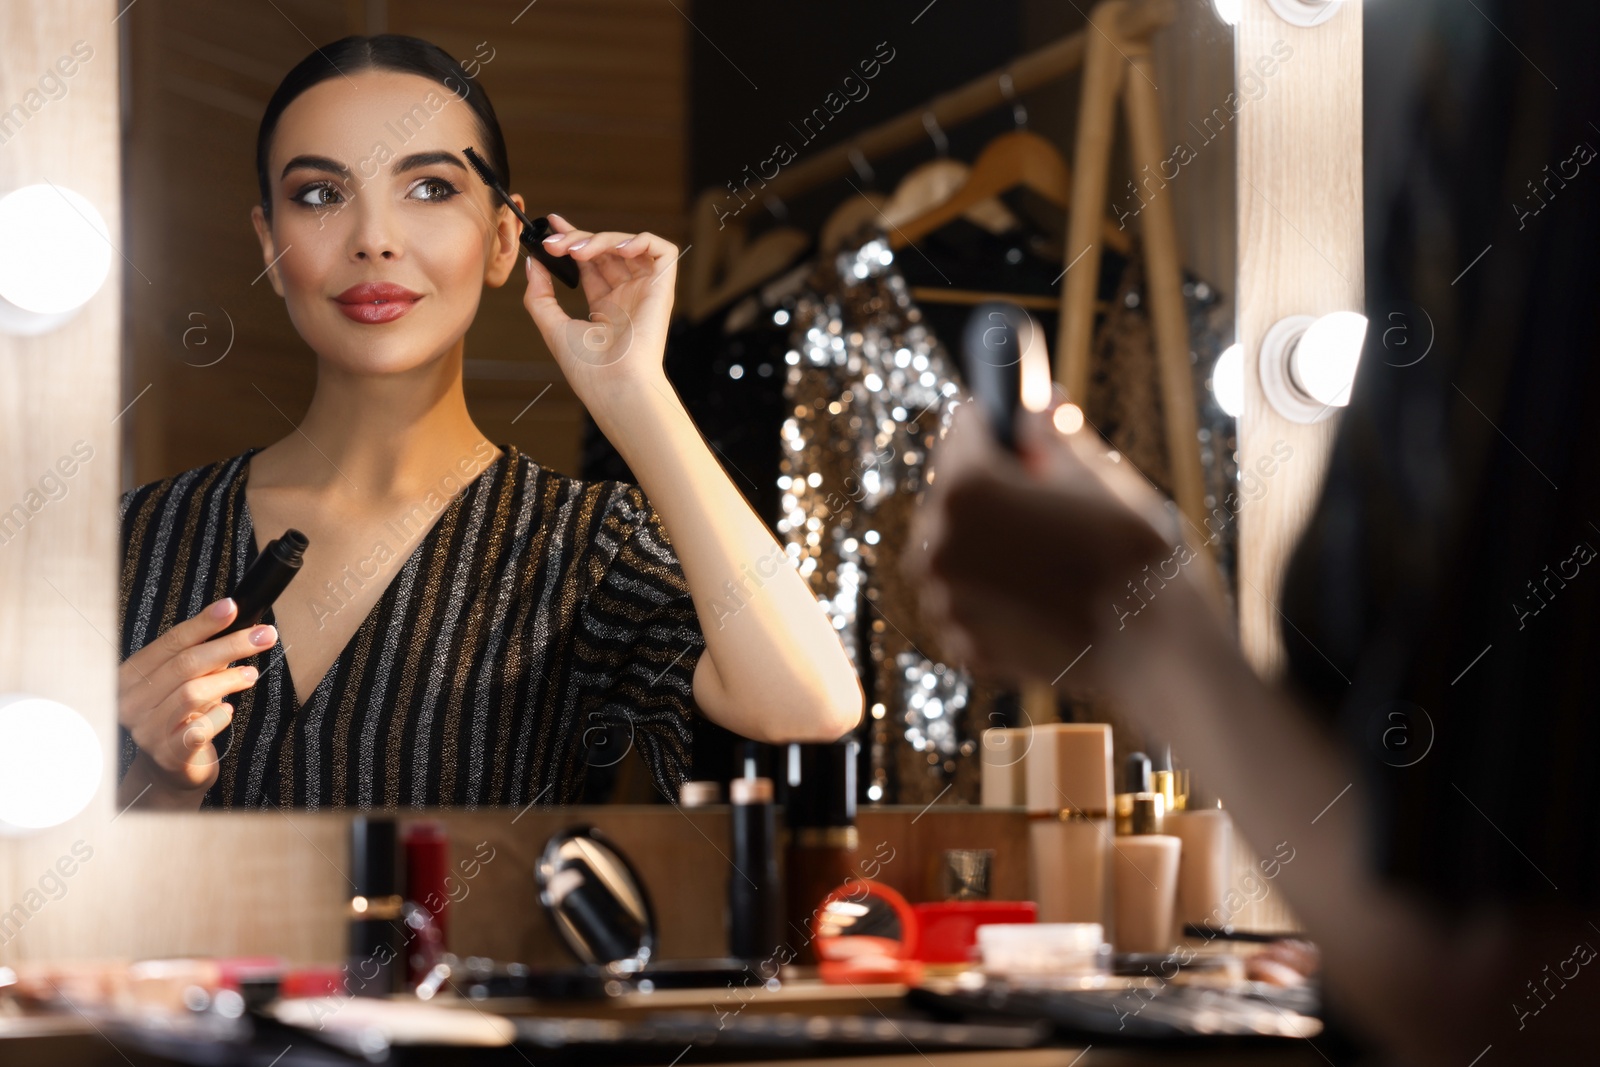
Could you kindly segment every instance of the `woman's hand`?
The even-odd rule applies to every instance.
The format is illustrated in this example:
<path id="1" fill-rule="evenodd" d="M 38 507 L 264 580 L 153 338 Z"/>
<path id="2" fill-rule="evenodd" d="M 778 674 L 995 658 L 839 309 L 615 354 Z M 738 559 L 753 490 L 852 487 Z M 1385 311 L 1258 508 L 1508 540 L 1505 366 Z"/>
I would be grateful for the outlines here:
<path id="1" fill-rule="evenodd" d="M 255 684 L 258 671 L 252 666 L 228 667 L 228 663 L 254 655 L 276 643 L 277 633 L 271 625 L 260 625 L 215 638 L 237 615 L 237 605 L 230 597 L 213 603 L 195 617 L 177 624 L 123 662 L 119 669 L 119 723 L 131 732 L 140 752 L 123 783 L 122 791 L 147 787 L 158 795 L 147 798 L 148 806 L 196 806 L 218 777 L 219 761 L 212 739 L 231 722 L 233 708 L 221 699 Z"/>
<path id="2" fill-rule="evenodd" d="M 558 232 L 544 243 L 549 252 L 568 255 L 578 262 L 581 282 L 590 311 L 588 320 L 570 318 L 557 302 L 550 273 L 533 257 L 527 257 L 528 286 L 523 301 L 578 397 L 593 414 L 618 395 L 620 386 L 659 382 L 664 377 L 663 358 L 675 286 L 677 246 L 651 233 L 590 232 L 577 229 L 554 213 L 547 218 Z"/>
<path id="3" fill-rule="evenodd" d="M 953 652 L 978 671 L 1011 679 L 1059 677 L 1088 647 L 1126 628 L 1129 610 L 1141 605 L 1128 588 L 1158 587 L 1177 578 L 1186 564 L 1205 565 L 1179 541 L 1180 530 L 1169 506 L 1145 480 L 1107 449 L 1092 430 L 1062 434 L 1053 424 L 1053 412 L 1024 413 L 1018 434 L 1024 455 L 1015 457 L 997 444 L 976 404 L 964 403 L 955 410 L 952 427 L 933 453 L 934 480 L 915 520 L 905 567 L 921 589 L 924 614 L 942 629 Z M 1085 662 L 1072 681 L 1095 683 L 1093 664 Z"/>

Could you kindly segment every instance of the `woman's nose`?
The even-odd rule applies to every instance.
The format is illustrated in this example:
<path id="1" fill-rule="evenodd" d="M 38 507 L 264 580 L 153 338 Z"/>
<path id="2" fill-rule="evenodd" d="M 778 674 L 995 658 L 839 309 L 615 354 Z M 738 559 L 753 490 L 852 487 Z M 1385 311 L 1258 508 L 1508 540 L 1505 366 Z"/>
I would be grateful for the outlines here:
<path id="1" fill-rule="evenodd" d="M 403 247 L 397 227 L 385 206 L 374 202 L 377 198 L 369 194 L 365 204 L 356 203 L 356 223 L 350 235 L 350 255 L 356 261 L 391 260 L 401 255 Z"/>

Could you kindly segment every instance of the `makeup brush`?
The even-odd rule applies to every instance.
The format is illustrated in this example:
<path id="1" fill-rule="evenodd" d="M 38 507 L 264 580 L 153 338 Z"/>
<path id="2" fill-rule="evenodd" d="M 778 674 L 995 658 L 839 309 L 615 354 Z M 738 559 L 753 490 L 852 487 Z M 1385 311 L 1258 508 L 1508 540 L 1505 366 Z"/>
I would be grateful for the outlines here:
<path id="1" fill-rule="evenodd" d="M 569 288 L 577 287 L 580 280 L 578 263 L 567 256 L 557 256 L 548 251 L 542 243 L 545 238 L 555 232 L 544 215 L 532 220 L 519 208 L 485 162 L 470 146 L 463 150 L 469 163 L 484 183 L 513 211 L 523 224 L 520 240 L 524 248 Z"/>

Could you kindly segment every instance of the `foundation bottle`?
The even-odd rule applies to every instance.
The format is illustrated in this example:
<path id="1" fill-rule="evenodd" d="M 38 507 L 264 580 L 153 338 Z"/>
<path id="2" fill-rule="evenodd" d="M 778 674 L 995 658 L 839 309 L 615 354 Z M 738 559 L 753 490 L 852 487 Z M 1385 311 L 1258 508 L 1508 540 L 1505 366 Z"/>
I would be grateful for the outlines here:
<path id="1" fill-rule="evenodd" d="M 1030 893 L 1037 903 L 1039 922 L 1099 922 L 1109 935 L 1113 918 L 1110 907 L 1113 786 L 1111 726 L 1104 724 L 1057 724 L 1034 726 L 1025 761 L 1026 793 L 1030 824 Z"/>
<path id="2" fill-rule="evenodd" d="M 1131 805 L 1131 832 L 1116 838 L 1113 861 L 1115 902 L 1114 910 L 1115 926 L 1112 941 L 1118 953 L 1165 953 L 1175 945 L 1174 916 L 1182 841 L 1162 832 L 1165 812 L 1164 795 L 1154 791 L 1133 793 Z"/>
<path id="3" fill-rule="evenodd" d="M 1187 771 L 1179 771 L 1177 777 L 1176 810 L 1165 815 L 1163 832 L 1178 838 L 1183 842 L 1179 868 L 1175 922 L 1180 933 L 1183 926 L 1190 925 L 1221 931 L 1233 921 L 1227 903 L 1233 859 L 1234 839 L 1230 813 L 1222 808 L 1220 800 L 1190 792 Z"/>

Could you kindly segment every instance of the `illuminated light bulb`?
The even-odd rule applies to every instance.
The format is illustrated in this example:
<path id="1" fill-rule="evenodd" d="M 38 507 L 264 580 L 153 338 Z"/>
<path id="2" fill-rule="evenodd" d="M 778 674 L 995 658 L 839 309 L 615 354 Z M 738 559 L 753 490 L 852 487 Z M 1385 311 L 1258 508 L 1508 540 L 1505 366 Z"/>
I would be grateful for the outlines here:
<path id="1" fill-rule="evenodd" d="M 1082 429 L 1085 421 L 1082 410 L 1076 405 L 1069 402 L 1056 407 L 1052 420 L 1055 427 L 1061 434 L 1070 434 L 1075 433 Z"/>
<path id="2" fill-rule="evenodd" d="M 1021 407 L 1029 412 L 1041 412 L 1046 410 L 1054 397 L 1054 384 L 1052 378 L 1048 352 L 1038 323 L 1029 315 L 1028 320 L 1029 330 L 1023 346 L 1019 370 Z"/>
<path id="3" fill-rule="evenodd" d="M 1367 328 L 1367 318 L 1355 312 L 1341 311 L 1317 318 L 1307 315 L 1288 316 L 1274 324 L 1262 339 L 1257 366 L 1263 392 L 1274 409 L 1289 420 L 1304 424 L 1321 422 L 1349 403 L 1350 392 L 1357 370 Z"/>
<path id="4" fill-rule="evenodd" d="M 1243 414 L 1245 395 L 1243 347 L 1236 343 L 1223 350 L 1214 365 L 1211 376 L 1211 387 L 1217 403 L 1226 414 L 1237 419 Z"/>
<path id="5" fill-rule="evenodd" d="M 1290 374 L 1295 384 L 1318 403 L 1336 406 L 1347 406 L 1369 323 L 1365 316 L 1352 311 L 1341 311 L 1325 315 L 1315 321 L 1293 347 L 1289 362 Z"/>
<path id="6" fill-rule="evenodd" d="M 0 695 L 0 828 L 37 829 L 62 824 L 83 810 L 98 788 L 103 772 L 102 747 L 92 727 L 76 710 L 56 702 L 24 694 Z"/>
<path id="7" fill-rule="evenodd" d="M 61 325 L 100 290 L 109 274 L 113 251 L 107 225 L 96 207 L 75 191 L 46 183 L 18 189 L 0 199 L 0 327 L 17 334 L 39 334 Z"/>

